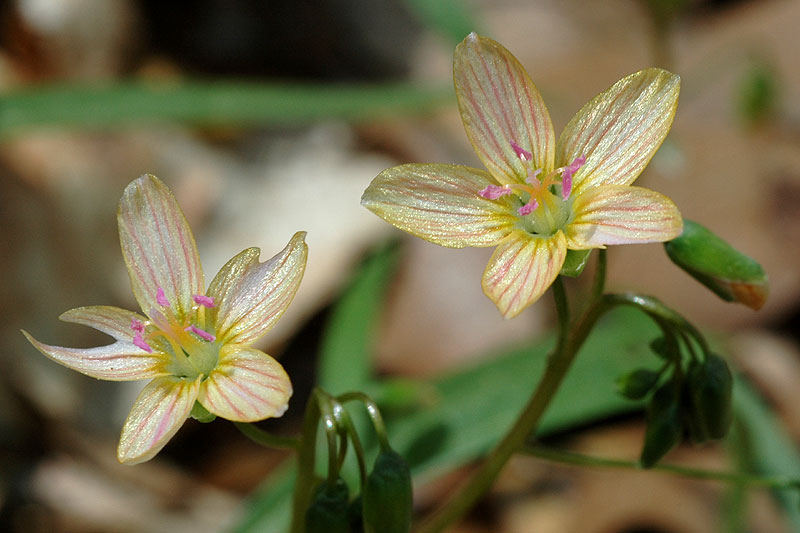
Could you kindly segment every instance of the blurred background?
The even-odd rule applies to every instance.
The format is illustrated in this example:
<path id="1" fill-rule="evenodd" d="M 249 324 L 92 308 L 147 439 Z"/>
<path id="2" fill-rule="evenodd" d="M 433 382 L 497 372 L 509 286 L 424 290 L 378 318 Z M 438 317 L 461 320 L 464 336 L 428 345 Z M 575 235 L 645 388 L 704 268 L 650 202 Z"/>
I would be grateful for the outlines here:
<path id="1" fill-rule="evenodd" d="M 480 276 L 492 250 L 449 250 L 407 237 L 359 206 L 359 197 L 374 176 L 386 167 L 409 162 L 450 162 L 480 166 L 463 132 L 452 88 L 451 58 L 455 45 L 472 30 L 497 39 L 517 56 L 542 92 L 558 132 L 584 103 L 625 75 L 650 65 L 670 69 L 683 77 L 675 127 L 639 182 L 672 197 L 686 217 L 698 221 L 762 263 L 771 280 L 771 297 L 760 313 L 722 302 L 669 263 L 660 245 L 622 247 L 609 252 L 610 290 L 639 290 L 657 296 L 715 335 L 754 400 L 740 409 L 773 424 L 742 446 L 729 443 L 678 449 L 666 458 L 672 462 L 725 470 L 745 469 L 785 475 L 800 473 L 796 442 L 800 439 L 800 268 L 800 32 L 800 2 L 789 0 L 471 0 L 300 0 L 292 2 L 240 0 L 173 3 L 150 0 L 9 0 L 0 2 L 0 415 L 0 529 L 11 531 L 282 531 L 275 490 L 288 454 L 257 447 L 224 420 L 205 425 L 190 420 L 157 458 L 136 468 L 117 465 L 115 450 L 120 427 L 142 383 L 103 383 L 62 368 L 39 354 L 18 332 L 23 327 L 45 343 L 87 347 L 107 342 L 103 334 L 56 320 L 63 311 L 82 305 L 107 304 L 136 310 L 119 249 L 115 213 L 123 187 L 143 172 L 158 175 L 174 191 L 195 232 L 208 280 L 228 258 L 249 246 L 260 246 L 263 260 L 280 250 L 296 230 L 307 230 L 310 256 L 303 285 L 290 309 L 260 347 L 282 360 L 296 385 L 288 415 L 263 426 L 278 433 L 295 431 L 309 390 L 318 380 L 318 357 L 335 314 L 367 256 L 394 238 L 392 274 L 382 279 L 368 354 L 370 374 L 433 386 L 415 408 L 434 416 L 459 372 L 499 357 L 507 347 L 536 342 L 551 329 L 554 317 L 547 297 L 513 321 L 504 321 L 480 288 Z M 520 456 L 512 461 L 495 488 L 455 530 L 466 532 L 675 532 L 800 530 L 795 499 L 652 473 L 578 469 Z M 636 459 L 644 430 L 640 407 L 610 401 L 605 412 L 578 411 L 546 436 L 559 446 L 603 456 Z M 428 510 L 468 471 L 467 463 L 499 437 L 518 408 L 497 402 L 491 411 L 509 411 L 493 431 L 463 437 L 463 454 L 428 468 L 436 433 L 403 445 L 402 429 L 394 429 L 417 473 L 416 508 Z M 572 388 L 613 396 L 613 381 L 588 372 Z M 649 338 L 626 315 L 607 327 L 645 346 Z M 455 403 L 451 410 L 471 426 L 492 418 Z M 521 406 L 535 379 L 509 387 Z M 597 347 L 599 361 L 617 356 L 608 344 Z M 475 382 L 472 395 L 492 395 Z"/>

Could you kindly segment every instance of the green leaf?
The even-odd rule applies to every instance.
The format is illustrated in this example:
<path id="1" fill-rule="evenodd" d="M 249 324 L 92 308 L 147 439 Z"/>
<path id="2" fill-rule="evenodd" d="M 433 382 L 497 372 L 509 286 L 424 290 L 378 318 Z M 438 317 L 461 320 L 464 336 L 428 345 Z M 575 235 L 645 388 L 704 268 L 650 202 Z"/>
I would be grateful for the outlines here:
<path id="1" fill-rule="evenodd" d="M 379 313 L 385 292 L 389 284 L 397 262 L 398 252 L 397 245 L 388 245 L 375 252 L 365 263 L 351 285 L 332 309 L 322 339 L 320 353 L 318 378 L 319 386 L 328 393 L 334 395 L 363 389 L 372 377 L 372 359 L 374 335 L 377 328 Z"/>
<path id="2" fill-rule="evenodd" d="M 735 418 L 741 439 L 736 439 L 744 441 L 741 455 L 750 472 L 761 475 L 772 476 L 800 477 L 800 454 L 795 443 L 787 433 L 784 427 L 757 392 L 744 379 L 736 379 L 733 397 Z M 774 496 L 781 503 L 786 517 L 795 531 L 800 531 L 800 494 L 795 491 L 774 491 Z"/>
<path id="3" fill-rule="evenodd" d="M 362 85 L 326 85 L 274 84 L 243 82 L 209 82 L 189 81 L 178 84 L 161 84 L 131 82 L 100 86 L 61 85 L 29 87 L 0 95 L 0 138 L 6 138 L 36 128 L 55 126 L 77 128 L 105 128 L 173 121 L 201 125 L 293 125 L 334 118 L 352 120 L 362 120 L 423 113 L 452 101 L 452 88 L 419 87 L 408 84 Z"/>
<path id="4" fill-rule="evenodd" d="M 471 32 L 480 30 L 479 25 L 468 9 L 468 4 L 462 0 L 406 0 L 406 4 L 423 24 L 447 38 L 455 45 L 462 40 Z"/>
<path id="5" fill-rule="evenodd" d="M 590 257 L 592 250 L 568 250 L 564 263 L 559 274 L 570 277 L 578 277 L 583 271 Z"/>
<path id="6" fill-rule="evenodd" d="M 754 309 L 760 309 L 765 302 L 768 294 L 768 279 L 760 264 L 751 258 L 743 254 L 700 224 L 684 219 L 684 229 L 681 236 L 664 244 L 667 253 L 672 261 L 724 300 L 744 304 Z"/>

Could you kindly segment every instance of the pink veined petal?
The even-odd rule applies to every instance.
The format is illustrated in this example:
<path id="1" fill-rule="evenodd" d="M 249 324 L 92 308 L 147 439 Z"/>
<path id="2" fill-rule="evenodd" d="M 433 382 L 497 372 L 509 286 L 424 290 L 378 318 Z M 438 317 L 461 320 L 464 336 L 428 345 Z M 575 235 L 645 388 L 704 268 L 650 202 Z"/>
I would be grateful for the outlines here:
<path id="1" fill-rule="evenodd" d="M 123 426 L 117 453 L 119 462 L 127 464 L 134 464 L 146 461 L 155 456 L 177 432 L 188 416 L 197 398 L 202 376 L 193 381 L 169 376 L 155 379 L 144 388 L 136 400 Z"/>
<path id="2" fill-rule="evenodd" d="M 286 410 L 293 390 L 289 377 L 281 365 L 274 359 L 261 351 L 239 345 L 229 345 L 222 348 L 218 365 L 203 383 L 198 400 L 210 412 L 228 420 L 250 422 L 272 417 L 281 417 Z"/>
<path id="3" fill-rule="evenodd" d="M 505 318 L 512 318 L 540 298 L 553 282 L 559 273 L 564 262 L 567 249 L 565 237 L 561 231 L 550 237 L 541 237 L 532 235 L 522 230 L 517 230 L 508 236 L 497 248 L 491 258 L 483 275 L 482 285 L 485 293 L 496 305 Z"/>
<path id="4" fill-rule="evenodd" d="M 573 195 L 589 187 L 608 184 L 628 185 L 636 179 L 651 159 L 665 138 L 671 126 L 676 111 L 680 86 L 679 76 L 658 68 L 649 68 L 627 76 L 586 104 L 572 119 L 565 128 L 558 141 L 556 159 L 559 164 L 567 165 L 581 156 L 586 156 L 586 162 L 575 175 L 573 181 Z"/>
<path id="5" fill-rule="evenodd" d="M 62 365 L 97 379 L 116 381 L 125 381 L 152 378 L 168 374 L 167 367 L 169 360 L 166 354 L 158 352 L 150 353 L 134 344 L 134 337 L 138 333 L 131 328 L 132 320 L 139 321 L 145 319 L 141 315 L 111 306 L 88 306 L 70 310 L 62 314 L 60 318 L 65 321 L 86 325 L 112 336 L 117 341 L 109 345 L 92 348 L 72 348 L 48 345 L 38 341 L 24 330 L 23 334 L 43 354 Z"/>
<path id="6" fill-rule="evenodd" d="M 190 310 L 193 304 L 192 295 L 204 293 L 204 282 L 202 269 L 193 235 L 176 200 L 168 188 L 156 176 L 144 175 L 129 184 L 123 193 L 118 212 L 118 223 L 122 251 L 129 274 L 134 295 L 144 312 L 149 315 L 152 309 L 159 309 L 162 302 L 167 301 L 179 320 Z M 165 298 L 158 298 L 160 288 Z"/>
<path id="7" fill-rule="evenodd" d="M 570 248 L 583 249 L 599 247 L 606 245 L 656 242 L 663 242 L 677 237 L 682 231 L 682 217 L 674 203 L 667 197 L 657 192 L 639 187 L 610 185 L 591 189 L 576 197 L 573 202 L 574 217 L 567 227 L 566 234 Z"/>
<path id="8" fill-rule="evenodd" d="M 487 172 L 465 166 L 444 164 L 408 164 L 387 169 L 377 176 L 362 195 L 361 204 L 388 222 L 405 231 L 434 243 L 452 248 L 493 246 L 509 233 L 516 220 L 512 210 L 519 204 L 514 195 L 491 194 L 492 201 L 481 194 L 483 190 L 492 193 L 498 186 Z"/>
<path id="9" fill-rule="evenodd" d="M 478 156 L 495 179 L 502 184 L 524 182 L 532 168 L 554 169 L 555 135 L 549 114 L 538 90 L 522 66 L 508 50 L 493 40 L 472 33 L 457 46 L 454 57 L 454 83 L 460 111 L 466 132 Z M 532 154 L 532 163 L 522 159 L 519 154 Z"/>
<path id="10" fill-rule="evenodd" d="M 215 327 L 216 337 L 226 343 L 251 344 L 266 333 L 287 309 L 299 286 L 303 276 L 307 258 L 308 248 L 304 241 L 306 232 L 297 232 L 282 251 L 264 263 L 258 262 L 260 251 L 257 247 L 245 250 L 230 260 L 219 272 L 212 282 L 207 293 L 216 303 L 216 307 L 206 310 L 206 315 Z"/>

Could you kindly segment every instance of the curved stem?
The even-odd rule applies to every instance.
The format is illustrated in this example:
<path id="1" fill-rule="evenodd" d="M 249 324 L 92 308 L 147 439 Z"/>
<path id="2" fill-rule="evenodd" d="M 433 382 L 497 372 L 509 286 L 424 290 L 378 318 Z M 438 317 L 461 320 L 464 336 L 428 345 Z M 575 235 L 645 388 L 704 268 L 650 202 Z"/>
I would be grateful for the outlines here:
<path id="1" fill-rule="evenodd" d="M 386 427 L 379 409 L 376 404 L 369 396 L 362 392 L 348 392 L 337 397 L 340 402 L 359 401 L 363 403 L 372 422 L 382 450 L 390 449 Z"/>
<path id="2" fill-rule="evenodd" d="M 265 447 L 281 449 L 299 449 L 302 440 L 298 437 L 286 437 L 274 435 L 258 427 L 254 423 L 234 422 L 234 424 L 240 432 L 254 442 Z"/>
<path id="3" fill-rule="evenodd" d="M 364 449 L 352 420 L 348 412 L 339 401 L 334 400 L 334 414 L 340 427 L 342 427 L 352 442 L 354 454 L 355 453 L 358 465 L 362 490 L 366 482 L 367 472 Z"/>
<path id="4" fill-rule="evenodd" d="M 468 511 L 474 504 L 491 486 L 499 473 L 513 454 L 521 449 L 527 438 L 535 429 L 567 373 L 579 350 L 597 320 L 606 308 L 605 301 L 601 298 L 604 284 L 605 270 L 605 253 L 600 253 L 594 284 L 586 310 L 570 331 L 569 324 L 569 314 L 563 284 L 559 276 L 553 284 L 554 293 L 559 319 L 559 334 L 556 348 L 549 357 L 545 371 L 537 388 L 513 426 L 502 440 L 483 461 L 468 481 L 446 502 L 417 528 L 418 533 L 432 533 L 441 531 Z"/>
<path id="5" fill-rule="evenodd" d="M 713 480 L 722 482 L 777 489 L 800 489 L 800 479 L 782 476 L 762 477 L 736 472 L 713 471 L 676 465 L 662 464 L 657 464 L 646 471 L 660 471 L 697 479 Z M 615 468 L 644 471 L 638 461 L 632 461 L 594 457 L 567 451 L 557 450 L 535 445 L 528 445 L 523 449 L 524 453 L 547 460 L 566 464 L 582 466 Z"/>

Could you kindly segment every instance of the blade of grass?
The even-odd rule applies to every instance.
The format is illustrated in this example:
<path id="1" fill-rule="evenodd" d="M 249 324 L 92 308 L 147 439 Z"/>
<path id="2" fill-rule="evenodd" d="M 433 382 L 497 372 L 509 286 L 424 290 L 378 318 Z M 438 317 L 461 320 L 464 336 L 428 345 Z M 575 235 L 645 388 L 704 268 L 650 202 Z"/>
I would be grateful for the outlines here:
<path id="1" fill-rule="evenodd" d="M 30 87 L 0 95 L 0 138 L 6 138 L 40 127 L 106 128 L 173 121 L 202 125 L 290 125 L 333 118 L 355 121 L 426 112 L 452 100 L 452 89 L 448 87 L 419 87 L 408 84 L 364 85 L 299 85 L 217 81 L 213 82 L 187 82 L 179 84 L 152 84 L 131 82 L 104 86 L 52 86 Z"/>

